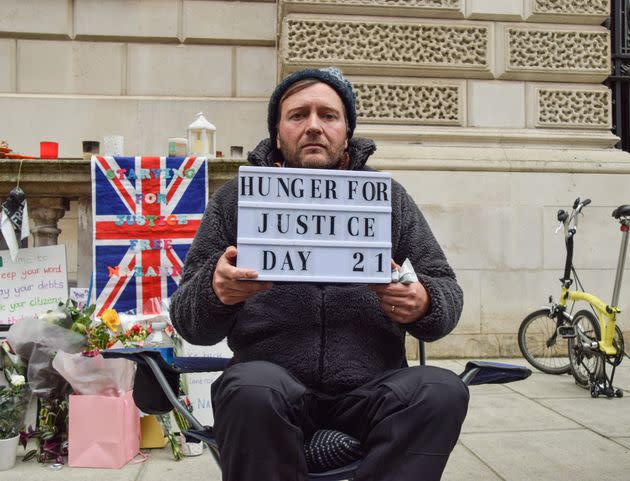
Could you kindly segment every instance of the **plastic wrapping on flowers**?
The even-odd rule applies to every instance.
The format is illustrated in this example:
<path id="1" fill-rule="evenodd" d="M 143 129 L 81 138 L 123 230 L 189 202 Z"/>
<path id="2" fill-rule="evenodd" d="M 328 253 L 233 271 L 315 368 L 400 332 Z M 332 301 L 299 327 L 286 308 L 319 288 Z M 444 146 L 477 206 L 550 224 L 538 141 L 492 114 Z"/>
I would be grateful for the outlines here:
<path id="1" fill-rule="evenodd" d="M 63 463 L 67 452 L 67 420 L 68 408 L 67 397 L 72 390 L 69 384 L 52 366 L 52 360 L 59 350 L 75 353 L 81 352 L 86 347 L 86 338 L 84 333 L 72 328 L 74 321 L 72 312 L 67 308 L 69 304 L 61 304 L 58 308 L 47 312 L 38 317 L 24 319 L 12 325 L 7 334 L 8 345 L 25 366 L 25 373 L 32 392 L 38 399 L 38 416 L 36 428 L 29 426 L 27 430 L 20 433 L 20 443 L 25 449 L 29 439 L 35 440 L 37 448 L 26 453 L 23 459 L 27 460 L 36 457 L 40 462 L 53 461 Z M 90 316 L 83 316 L 81 323 L 85 322 Z"/>
<path id="2" fill-rule="evenodd" d="M 38 416 L 36 428 L 30 427 L 21 434 L 20 442 L 25 448 L 29 439 L 35 439 L 38 448 L 25 454 L 24 461 L 36 456 L 40 462 L 52 461 L 63 463 L 67 454 L 68 410 L 68 395 L 73 392 L 71 385 L 53 366 L 53 362 L 58 352 L 62 351 L 72 356 L 92 355 L 118 341 L 118 314 L 112 310 L 103 318 L 94 318 L 95 306 L 78 307 L 74 301 L 69 301 L 37 317 L 24 319 L 11 326 L 7 334 L 7 343 L 17 359 L 21 360 L 32 392 L 38 399 Z M 121 384 L 120 379 L 130 379 L 127 372 L 116 377 L 114 383 Z"/>
<path id="3" fill-rule="evenodd" d="M 47 312 L 47 317 L 37 318 L 26 318 L 17 323 L 12 325 L 6 336 L 9 343 L 15 352 L 27 365 L 27 378 L 33 394 L 41 399 L 64 399 L 71 391 L 71 387 L 66 381 L 52 366 L 52 360 L 58 350 L 73 353 L 81 352 L 86 344 L 85 336 L 69 329 L 66 325 L 68 321 L 65 313 L 60 310 Z"/>
<path id="4" fill-rule="evenodd" d="M 102 349 L 126 347 L 172 347 L 177 352 L 181 347 L 181 342 L 170 324 L 168 300 L 152 299 L 143 308 L 143 314 L 137 314 L 135 310 L 119 313 L 112 309 L 106 309 L 96 314 L 94 305 L 79 307 L 75 302 L 70 300 L 35 318 L 25 319 L 13 325 L 7 335 L 16 357 L 23 360 L 23 367 L 33 394 L 40 400 L 37 428 L 30 427 L 21 434 L 20 443 L 26 447 L 27 439 L 35 439 L 38 445 L 36 450 L 29 451 L 25 456 L 24 461 L 36 456 L 40 462 L 53 461 L 63 463 L 67 450 L 67 427 L 68 407 L 67 398 L 74 388 L 79 392 L 105 385 L 107 393 L 128 389 L 128 371 L 122 369 L 119 376 L 112 372 L 100 377 L 94 386 L 84 378 L 85 370 L 81 356 L 94 357 Z M 183 455 L 168 418 L 164 416 L 159 418 L 170 443 L 175 459 L 180 459 Z M 73 386 L 53 366 L 53 359 L 60 350 L 64 353 L 57 363 L 64 375 L 73 380 Z M 180 431 L 188 429 L 189 425 L 183 417 L 175 411 L 175 418 Z M 181 392 L 187 392 L 185 377 L 181 376 Z M 87 365 L 98 361 L 85 359 Z"/>

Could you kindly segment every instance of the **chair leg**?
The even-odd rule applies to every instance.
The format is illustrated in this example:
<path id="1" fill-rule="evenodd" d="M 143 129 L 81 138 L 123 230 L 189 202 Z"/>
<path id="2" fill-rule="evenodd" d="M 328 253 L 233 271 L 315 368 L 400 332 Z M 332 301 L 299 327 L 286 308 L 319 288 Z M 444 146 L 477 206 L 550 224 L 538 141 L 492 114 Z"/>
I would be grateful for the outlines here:
<path id="1" fill-rule="evenodd" d="M 419 362 L 422 366 L 426 365 L 426 347 L 424 341 L 419 340 L 418 343 L 418 356 Z"/>
<path id="2" fill-rule="evenodd" d="M 140 354 L 152 371 L 157 381 L 174 408 L 184 417 L 193 428 L 200 431 L 204 430 L 204 426 L 194 417 L 191 414 L 179 401 L 175 395 L 156 361 L 148 355 L 144 355 Z"/>

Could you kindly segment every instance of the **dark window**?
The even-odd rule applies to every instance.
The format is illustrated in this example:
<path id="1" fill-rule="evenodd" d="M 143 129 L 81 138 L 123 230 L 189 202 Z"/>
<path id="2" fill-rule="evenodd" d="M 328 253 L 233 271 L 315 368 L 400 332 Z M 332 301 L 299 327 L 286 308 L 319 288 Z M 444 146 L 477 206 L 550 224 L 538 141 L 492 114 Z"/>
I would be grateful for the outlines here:
<path id="1" fill-rule="evenodd" d="M 611 5 L 612 9 L 610 23 L 612 46 L 612 71 L 607 83 L 612 90 L 613 100 L 613 129 L 615 133 L 621 140 L 618 147 L 630 153 L 630 0 L 612 0 Z"/>

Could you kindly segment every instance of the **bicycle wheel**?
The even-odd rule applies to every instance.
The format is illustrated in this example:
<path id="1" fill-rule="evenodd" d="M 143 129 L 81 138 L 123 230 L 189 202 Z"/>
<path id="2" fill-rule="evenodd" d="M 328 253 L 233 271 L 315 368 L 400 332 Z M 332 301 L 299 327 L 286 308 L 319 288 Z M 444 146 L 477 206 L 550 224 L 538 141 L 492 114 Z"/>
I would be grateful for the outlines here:
<path id="1" fill-rule="evenodd" d="M 518 342 L 521 352 L 527 361 L 535 368 L 545 373 L 557 375 L 569 373 L 571 368 L 567 353 L 567 340 L 557 335 L 557 321 L 550 316 L 550 309 L 540 309 L 528 315 L 521 323 L 518 334 Z"/>
<path id="2" fill-rule="evenodd" d="M 573 319 L 573 323 L 578 333 L 577 337 L 569 339 L 568 344 L 568 350 L 571 367 L 571 371 L 577 384 L 586 388 L 590 385 L 591 378 L 598 379 L 601 374 L 604 367 L 604 361 L 597 350 L 592 350 L 582 344 L 591 341 L 597 341 L 601 339 L 599 323 L 597 319 L 593 313 L 587 310 L 581 310 L 576 313 Z"/>

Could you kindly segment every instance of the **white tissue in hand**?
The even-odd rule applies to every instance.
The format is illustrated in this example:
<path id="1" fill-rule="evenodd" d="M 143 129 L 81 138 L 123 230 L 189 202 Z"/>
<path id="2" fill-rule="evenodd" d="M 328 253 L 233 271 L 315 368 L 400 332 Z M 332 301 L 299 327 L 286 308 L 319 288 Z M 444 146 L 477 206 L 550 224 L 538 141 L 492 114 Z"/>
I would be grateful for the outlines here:
<path id="1" fill-rule="evenodd" d="M 418 282 L 418 278 L 412 265 L 408 258 L 406 258 L 399 270 L 392 270 L 392 282 L 400 282 L 405 284 L 409 284 L 414 282 Z"/>

